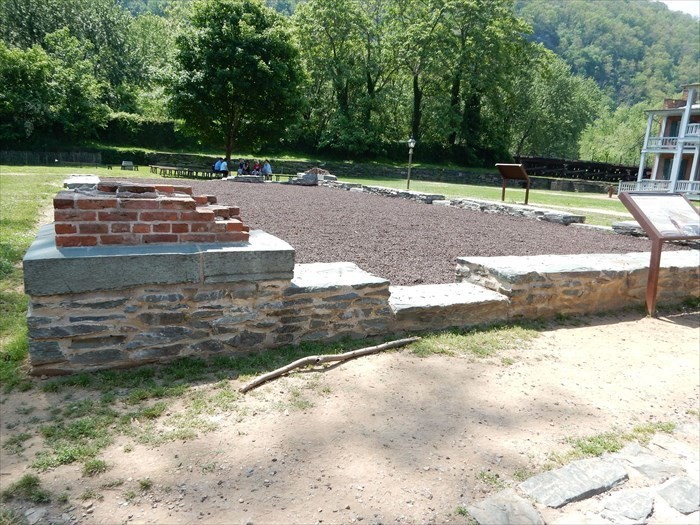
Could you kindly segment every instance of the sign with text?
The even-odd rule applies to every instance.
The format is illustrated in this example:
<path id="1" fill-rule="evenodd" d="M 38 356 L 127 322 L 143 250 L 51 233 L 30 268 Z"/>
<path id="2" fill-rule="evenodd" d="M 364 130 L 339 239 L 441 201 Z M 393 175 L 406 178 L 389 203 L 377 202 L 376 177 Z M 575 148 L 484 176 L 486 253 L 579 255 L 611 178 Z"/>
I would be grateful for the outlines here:
<path id="1" fill-rule="evenodd" d="M 522 164 L 507 164 L 497 163 L 496 166 L 502 177 L 502 201 L 505 201 L 506 180 L 516 180 L 525 181 L 526 192 L 525 197 L 525 204 L 528 204 L 530 184 L 530 180 Z"/>
<path id="2" fill-rule="evenodd" d="M 646 294 L 646 304 L 649 315 L 653 315 L 655 311 L 662 243 L 666 241 L 700 239 L 700 213 L 684 195 L 671 193 L 624 192 L 619 195 L 620 199 L 647 234 L 652 242 L 652 248 Z"/>

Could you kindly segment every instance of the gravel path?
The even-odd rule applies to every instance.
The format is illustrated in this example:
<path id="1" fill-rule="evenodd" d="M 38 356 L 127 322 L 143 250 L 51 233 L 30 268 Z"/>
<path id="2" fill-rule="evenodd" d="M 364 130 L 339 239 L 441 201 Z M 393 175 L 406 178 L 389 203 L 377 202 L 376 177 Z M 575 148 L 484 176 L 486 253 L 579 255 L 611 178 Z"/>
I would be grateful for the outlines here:
<path id="1" fill-rule="evenodd" d="M 461 256 L 485 256 L 602 253 L 621 253 L 650 250 L 650 240 L 593 231 L 534 220 L 432 205 L 323 187 L 306 187 L 275 184 L 256 184 L 221 181 L 183 182 L 194 187 L 195 194 L 212 194 L 217 196 L 219 203 L 240 206 L 243 221 L 255 229 L 261 229 L 285 240 L 296 248 L 296 263 L 351 261 L 372 274 L 389 279 L 393 285 L 430 284 L 455 282 L 455 258 Z"/>

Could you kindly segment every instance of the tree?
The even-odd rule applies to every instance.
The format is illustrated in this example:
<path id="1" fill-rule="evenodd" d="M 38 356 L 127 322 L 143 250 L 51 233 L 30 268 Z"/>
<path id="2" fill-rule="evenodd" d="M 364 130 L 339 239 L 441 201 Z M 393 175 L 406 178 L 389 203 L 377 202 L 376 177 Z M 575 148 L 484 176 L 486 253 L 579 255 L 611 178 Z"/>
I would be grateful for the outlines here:
<path id="1" fill-rule="evenodd" d="M 10 142 L 21 140 L 33 140 L 50 135 L 55 137 L 86 138 L 94 136 L 96 130 L 106 122 L 108 109 L 100 100 L 101 91 L 99 83 L 92 74 L 92 65 L 85 57 L 88 51 L 66 28 L 46 36 L 46 50 L 37 45 L 25 50 L 9 48 L 0 42 L 0 83 L 3 87 L 0 97 L 0 139 Z"/>
<path id="2" fill-rule="evenodd" d="M 102 100 L 116 109 L 129 98 L 129 93 L 122 86 L 137 80 L 140 75 L 128 37 L 132 18 L 129 12 L 119 6 L 115 0 L 0 0 L 0 38 L 9 45 L 25 49 L 35 45 L 45 46 L 45 36 L 67 27 L 71 35 L 83 42 L 91 42 L 89 59 L 93 69 L 93 75 L 100 80 L 103 89 Z"/>
<path id="3" fill-rule="evenodd" d="M 574 157 L 578 155 L 578 143 L 581 133 L 602 111 L 606 99 L 593 80 L 572 75 L 570 67 L 551 52 L 542 49 L 540 56 L 532 62 L 529 75 L 524 74 L 519 76 L 511 103 L 510 112 L 510 133 L 514 155 L 533 155 L 567 157 Z"/>
<path id="4" fill-rule="evenodd" d="M 11 142 L 33 138 L 37 130 L 44 128 L 51 122 L 51 107 L 55 101 L 55 96 L 49 85 L 52 68 L 51 59 L 41 47 L 37 45 L 25 50 L 9 47 L 0 41 L 0 96 L 0 141 Z"/>
<path id="5" fill-rule="evenodd" d="M 303 59 L 311 80 L 306 86 L 307 98 L 313 99 L 315 105 L 306 107 L 305 124 L 311 123 L 319 132 L 311 139 L 316 145 L 357 154 L 378 151 L 391 133 L 391 126 L 387 123 L 385 96 L 397 74 L 396 51 L 387 38 L 389 27 L 388 6 L 391 0 L 310 0 L 299 5 L 293 18 L 295 30 L 301 45 Z"/>
<path id="6" fill-rule="evenodd" d="M 303 77 L 298 51 L 292 40 L 285 18 L 255 0 L 206 0 L 194 4 L 190 28 L 177 38 L 177 69 L 170 88 L 172 111 L 203 136 L 224 142 L 226 159 L 230 159 L 234 143 L 256 144 L 262 139 L 282 134 L 288 120 L 294 116 L 300 104 L 299 86 Z"/>
<path id="7" fill-rule="evenodd" d="M 584 130 L 581 136 L 580 143 L 579 158 L 633 165 L 638 164 L 644 139 L 648 116 L 646 110 L 660 106 L 661 101 L 657 103 L 640 103 L 633 106 L 620 106 L 615 111 L 606 110 L 604 114 Z"/>

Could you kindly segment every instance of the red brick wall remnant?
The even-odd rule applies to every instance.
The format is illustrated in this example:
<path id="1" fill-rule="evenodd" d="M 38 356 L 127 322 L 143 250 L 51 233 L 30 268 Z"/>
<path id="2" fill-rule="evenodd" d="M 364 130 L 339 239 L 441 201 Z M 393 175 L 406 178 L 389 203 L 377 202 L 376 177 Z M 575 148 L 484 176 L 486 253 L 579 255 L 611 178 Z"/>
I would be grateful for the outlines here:
<path id="1" fill-rule="evenodd" d="M 131 245 L 161 243 L 189 243 L 244 242 L 249 241 L 249 228 L 241 220 L 239 207 L 218 205 L 215 196 L 206 195 L 193 196 L 191 186 L 134 184 L 134 183 L 105 182 L 98 184 L 95 190 L 63 190 L 54 197 L 54 212 L 56 243 L 57 247 L 69 247 L 111 245 Z"/>

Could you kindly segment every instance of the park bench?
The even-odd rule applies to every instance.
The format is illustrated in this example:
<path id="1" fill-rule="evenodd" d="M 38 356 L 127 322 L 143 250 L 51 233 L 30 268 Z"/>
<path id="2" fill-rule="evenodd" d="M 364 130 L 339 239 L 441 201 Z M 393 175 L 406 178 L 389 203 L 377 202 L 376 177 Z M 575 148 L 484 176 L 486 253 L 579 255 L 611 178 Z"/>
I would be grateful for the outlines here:
<path id="1" fill-rule="evenodd" d="M 150 165 L 149 167 L 151 173 L 158 174 L 167 177 L 199 178 L 208 179 L 215 179 L 220 177 L 220 174 L 210 169 L 203 169 L 171 166 L 159 165 Z"/>

